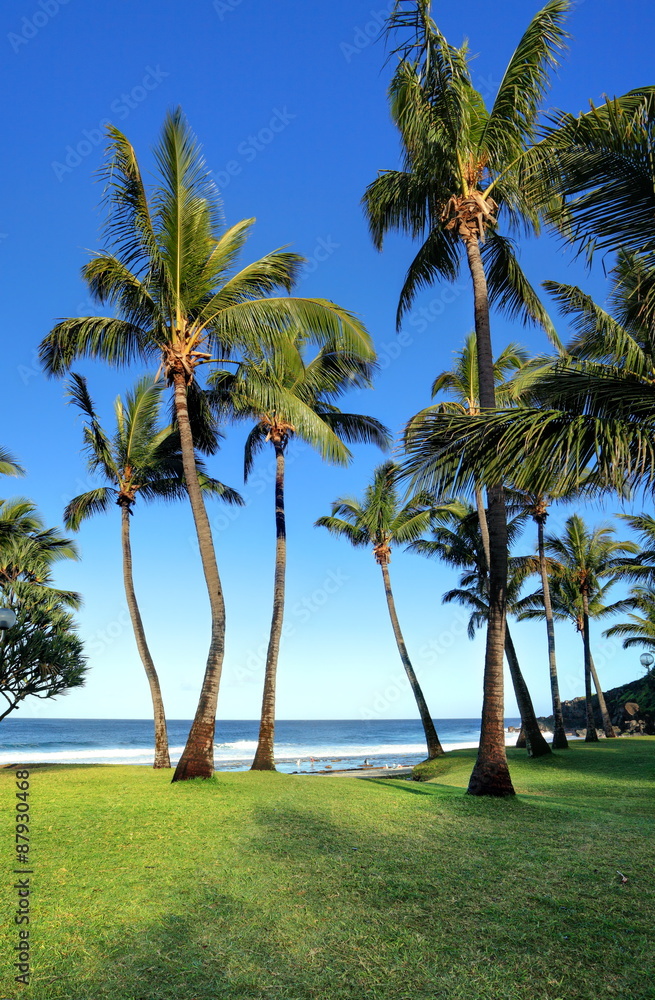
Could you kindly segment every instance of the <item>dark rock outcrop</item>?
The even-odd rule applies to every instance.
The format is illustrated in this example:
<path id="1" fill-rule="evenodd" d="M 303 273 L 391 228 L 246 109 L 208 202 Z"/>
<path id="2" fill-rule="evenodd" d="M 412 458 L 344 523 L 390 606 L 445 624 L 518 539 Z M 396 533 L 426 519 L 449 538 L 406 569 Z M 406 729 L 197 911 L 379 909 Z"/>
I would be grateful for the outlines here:
<path id="1" fill-rule="evenodd" d="M 616 732 L 623 734 L 640 734 L 655 735 L 655 676 L 650 674 L 604 693 L 611 722 Z M 586 712 L 584 696 L 561 702 L 566 731 L 586 731 Z M 597 695 L 594 695 L 592 700 L 595 720 L 601 736 L 602 724 Z M 546 717 L 540 717 L 538 721 L 546 727 L 553 728 L 553 715 Z"/>

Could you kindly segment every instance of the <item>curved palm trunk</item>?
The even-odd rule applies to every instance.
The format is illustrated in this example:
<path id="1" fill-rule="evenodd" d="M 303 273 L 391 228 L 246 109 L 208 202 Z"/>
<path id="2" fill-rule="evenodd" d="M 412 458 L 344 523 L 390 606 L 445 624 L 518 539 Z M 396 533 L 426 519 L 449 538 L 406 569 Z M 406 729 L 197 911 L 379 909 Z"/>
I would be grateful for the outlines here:
<path id="1" fill-rule="evenodd" d="M 503 670 L 505 633 L 507 566 L 507 526 L 503 490 L 501 484 L 487 488 L 489 544 L 489 614 L 486 642 L 482 720 L 479 752 L 468 786 L 468 794 L 501 796 L 514 794 L 505 751 Z M 480 403 L 482 410 L 495 407 L 494 377 L 487 284 L 477 237 L 470 236 L 464 239 L 473 286 Z"/>
<path id="2" fill-rule="evenodd" d="M 544 541 L 544 526 L 543 521 L 540 517 L 537 521 L 538 531 L 538 545 L 540 572 L 541 577 L 546 621 L 551 692 L 553 710 L 554 728 L 553 741 L 552 745 L 554 749 L 569 749 L 565 730 L 558 681 L 555 646 L 554 624 Z"/>
<path id="3" fill-rule="evenodd" d="M 590 653 L 590 669 L 596 690 L 603 724 L 603 728 L 607 738 L 617 738 L 612 725 L 603 692 L 599 680 L 591 652 Z"/>
<path id="4" fill-rule="evenodd" d="M 520 749 L 527 749 L 527 742 L 525 734 L 525 728 L 522 722 L 519 735 L 515 744 L 515 748 Z"/>
<path id="5" fill-rule="evenodd" d="M 216 708 L 224 653 L 225 623 L 225 606 L 209 522 L 198 480 L 193 441 L 187 405 L 185 372 L 181 368 L 172 372 L 174 388 L 174 403 L 179 430 L 184 473 L 195 525 L 211 611 L 211 638 L 205 673 L 196 712 L 185 748 L 173 776 L 173 781 L 185 780 L 198 777 L 209 778 L 213 772 L 213 756 Z"/>
<path id="6" fill-rule="evenodd" d="M 551 748 L 545 739 L 539 728 L 530 694 L 520 668 L 518 658 L 509 629 L 506 625 L 505 644 L 505 650 L 522 722 L 521 732 L 525 737 L 527 751 L 529 757 L 537 757 L 552 754 Z"/>
<path id="7" fill-rule="evenodd" d="M 598 741 L 594 717 L 592 701 L 591 674 L 591 655 L 589 629 L 588 598 L 586 591 L 583 591 L 583 630 L 585 690 L 585 696 L 587 727 L 585 742 L 594 742 Z"/>
<path id="8" fill-rule="evenodd" d="M 380 562 L 389 613 L 399 653 L 418 707 L 426 739 L 429 760 L 445 754 L 440 741 L 421 688 L 408 655 L 396 612 L 387 562 Z"/>
<path id="9" fill-rule="evenodd" d="M 283 623 L 285 595 L 286 547 L 286 533 L 284 499 L 284 452 L 281 444 L 274 442 L 276 462 L 275 498 L 276 554 L 273 611 L 266 664 L 258 744 L 251 770 L 275 770 L 274 751 L 276 677 Z"/>
<path id="10" fill-rule="evenodd" d="M 130 514 L 129 505 L 121 502 L 122 530 L 123 577 L 127 602 L 137 647 L 149 684 L 153 706 L 155 741 L 154 768 L 170 768 L 170 762 L 166 721 L 162 696 L 157 673 L 149 650 L 133 584 L 132 561 L 129 524 Z"/>

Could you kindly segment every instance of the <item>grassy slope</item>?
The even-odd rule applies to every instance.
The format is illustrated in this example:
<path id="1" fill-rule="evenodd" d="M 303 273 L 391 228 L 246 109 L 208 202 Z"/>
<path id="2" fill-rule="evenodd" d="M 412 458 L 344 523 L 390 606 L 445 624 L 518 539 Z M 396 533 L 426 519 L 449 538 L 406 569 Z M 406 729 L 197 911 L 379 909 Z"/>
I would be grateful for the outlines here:
<path id="1" fill-rule="evenodd" d="M 425 784 L 396 780 L 325 779 L 250 772 L 218 775 L 214 780 L 169 785 L 169 774 L 138 767 L 42 767 L 33 769 L 34 975 L 31 987 L 17 989 L 10 976 L 0 977 L 0 996 L 56 1000 L 347 1000 L 428 1000 L 587 1000 L 616 996 L 652 1000 L 655 885 L 653 877 L 655 738 L 579 743 L 551 760 L 530 762 L 519 751 L 509 751 L 518 798 L 508 801 L 464 797 L 473 752 L 459 751 L 436 763 L 437 777 Z M 11 865 L 9 803 L 13 802 L 13 772 L 0 771 L 3 858 Z M 7 969 L 12 932 L 13 893 L 5 888 L 0 969 Z M 630 878 L 622 888 L 617 868 Z"/>

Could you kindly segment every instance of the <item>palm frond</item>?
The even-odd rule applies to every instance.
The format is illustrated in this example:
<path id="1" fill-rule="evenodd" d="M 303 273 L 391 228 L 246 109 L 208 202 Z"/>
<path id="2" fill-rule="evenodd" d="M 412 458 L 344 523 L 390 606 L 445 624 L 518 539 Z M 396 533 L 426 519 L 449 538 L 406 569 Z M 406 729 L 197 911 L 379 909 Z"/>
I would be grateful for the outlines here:
<path id="1" fill-rule="evenodd" d="M 99 487 L 76 497 L 68 503 L 64 511 L 64 524 L 67 530 L 78 531 L 84 521 L 96 514 L 106 512 L 118 494 L 116 489 L 108 487 Z"/>
<path id="2" fill-rule="evenodd" d="M 518 262 L 513 241 L 494 230 L 489 236 L 482 248 L 482 254 L 486 270 L 490 304 L 496 307 L 512 320 L 518 319 L 525 324 L 535 324 L 541 326 L 554 344 L 559 348 L 560 342 L 554 327 L 536 292 L 527 279 Z"/>
<path id="3" fill-rule="evenodd" d="M 498 90 L 480 145 L 488 154 L 491 164 L 500 168 L 520 155 L 527 143 L 535 139 L 537 117 L 542 99 L 549 89 L 551 72 L 559 63 L 559 55 L 565 48 L 568 35 L 562 26 L 572 7 L 570 0 L 550 0 L 533 18 L 521 39 L 508 64 Z"/>
<path id="4" fill-rule="evenodd" d="M 116 366 L 128 365 L 138 360 L 156 358 L 156 350 L 149 341 L 144 331 L 121 319 L 91 316 L 61 320 L 43 340 L 39 349 L 39 357 L 46 373 L 52 375 L 64 375 L 76 359 L 83 358 L 99 359 Z"/>

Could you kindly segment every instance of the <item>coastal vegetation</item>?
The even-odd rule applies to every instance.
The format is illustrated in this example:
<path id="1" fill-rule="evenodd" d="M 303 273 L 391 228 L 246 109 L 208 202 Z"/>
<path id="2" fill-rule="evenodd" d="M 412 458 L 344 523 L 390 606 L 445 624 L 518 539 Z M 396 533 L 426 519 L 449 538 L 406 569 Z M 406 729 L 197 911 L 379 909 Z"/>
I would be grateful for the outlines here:
<path id="1" fill-rule="evenodd" d="M 529 755 L 550 758 L 507 624 L 507 614 L 545 617 L 555 750 L 567 749 L 555 655 L 555 621 L 569 616 L 583 636 L 587 712 L 586 741 L 597 740 L 590 679 L 595 678 L 605 737 L 615 736 L 590 651 L 589 619 L 616 613 L 625 615 L 607 633 L 648 649 L 655 643 L 654 533 L 648 512 L 622 523 L 641 536 L 645 549 L 602 524 L 591 528 L 578 511 L 568 518 L 566 540 L 544 534 L 549 505 L 652 492 L 655 481 L 652 384 L 655 253 L 652 89 L 644 86 L 578 116 L 541 109 L 566 44 L 570 0 L 549 0 L 528 22 L 490 105 L 473 81 L 469 50 L 449 43 L 433 17 L 430 0 L 396 0 L 385 24 L 392 67 L 388 101 L 401 146 L 401 169 L 383 169 L 364 191 L 364 214 L 377 249 L 395 232 L 420 244 L 405 276 L 395 318 L 400 329 L 420 292 L 438 282 L 452 283 L 466 269 L 475 327 L 463 343 L 456 332 L 447 334 L 457 351 L 453 367 L 435 376 L 432 401 L 408 421 L 393 460 L 375 470 L 363 500 L 342 496 L 317 523 L 357 545 L 369 546 L 381 568 L 392 629 L 425 732 L 429 759 L 443 751 L 401 629 L 388 571 L 392 544 L 437 556 L 463 575 L 444 597 L 471 609 L 471 631 L 484 627 L 486 640 L 480 746 L 467 791 L 476 796 L 514 795 L 505 749 L 504 658 L 509 661 Z M 72 374 L 68 394 L 85 416 L 84 440 L 91 474 L 105 481 L 68 502 L 63 519 L 71 530 L 116 502 L 121 509 L 123 578 L 136 644 L 150 684 L 156 735 L 155 767 L 168 768 L 165 710 L 132 579 L 130 521 L 137 498 L 189 498 L 210 612 L 207 660 L 191 731 L 172 780 L 212 776 L 216 715 L 226 636 L 225 603 L 206 500 L 212 493 L 237 504 L 240 497 L 209 474 L 220 465 L 218 441 L 232 423 L 251 422 L 245 446 L 245 478 L 266 444 L 274 451 L 275 558 L 272 605 L 254 769 L 274 770 L 275 703 L 284 621 L 287 565 L 286 453 L 294 437 L 311 446 L 327 463 L 349 464 L 353 443 L 389 448 L 392 434 L 379 419 L 340 408 L 349 391 L 373 387 L 378 370 L 374 344 L 363 320 L 329 299 L 297 296 L 306 258 L 282 248 L 242 265 L 239 260 L 255 220 L 226 224 L 216 184 L 189 123 L 179 108 L 167 114 L 154 152 L 155 178 L 146 184 L 135 148 L 124 133 L 110 124 L 103 178 L 104 245 L 81 270 L 96 312 L 60 320 L 40 343 L 40 359 L 46 374 L 62 378 L 79 361 L 91 359 L 115 368 L 146 368 L 135 389 L 116 404 L 116 434 L 103 430 L 83 376 Z M 576 285 L 542 282 L 576 335 L 565 347 L 543 303 L 518 262 L 523 242 L 546 229 L 558 234 L 566 251 L 610 257 L 610 306 L 605 310 Z M 534 357 L 514 341 L 493 355 L 492 315 L 541 329 L 556 353 Z M 24 618 L 27 605 L 16 585 L 52 588 L 49 563 L 30 570 L 30 553 L 3 536 L 21 573 L 2 587 Z M 620 579 L 633 590 L 611 606 L 604 602 L 606 587 Z M 537 552 L 525 551 L 524 528 L 530 518 L 538 525 Z M 170 423 L 159 427 L 160 405 L 170 389 Z M 12 457 L 1 452 L 0 473 L 20 472 Z M 525 595 L 530 574 L 540 576 L 541 590 Z"/>
<path id="2" fill-rule="evenodd" d="M 191 411 L 200 408 L 198 379 L 203 366 L 212 363 L 239 363 L 247 352 L 263 347 L 273 351 L 292 329 L 319 346 L 327 340 L 372 362 L 375 356 L 369 335 L 359 320 L 330 301 L 273 294 L 292 291 L 304 258 L 285 251 L 275 251 L 237 270 L 237 263 L 254 221 L 245 219 L 228 228 L 222 225 L 219 198 L 197 141 L 180 110 L 167 115 L 155 154 L 160 173 L 156 187 L 147 191 L 133 146 L 117 128 L 109 126 L 110 147 L 106 169 L 107 249 L 84 265 L 83 275 L 94 303 L 111 307 L 118 315 L 74 317 L 60 321 L 41 343 L 40 355 L 46 373 L 61 377 L 78 358 L 96 358 L 114 366 L 154 362 L 173 391 L 174 411 L 178 429 L 186 489 L 192 511 L 211 612 L 211 636 L 205 674 L 191 731 L 175 771 L 173 781 L 212 775 L 216 709 L 225 649 L 225 603 L 208 515 L 199 481 Z"/>

